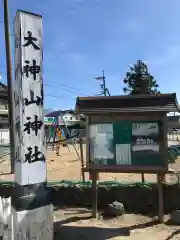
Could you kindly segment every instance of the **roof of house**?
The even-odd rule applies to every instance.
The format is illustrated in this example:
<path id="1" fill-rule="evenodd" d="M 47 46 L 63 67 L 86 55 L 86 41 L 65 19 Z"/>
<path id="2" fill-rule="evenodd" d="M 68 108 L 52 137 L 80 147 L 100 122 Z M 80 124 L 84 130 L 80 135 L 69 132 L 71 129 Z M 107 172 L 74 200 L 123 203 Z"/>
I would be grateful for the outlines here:
<path id="1" fill-rule="evenodd" d="M 8 97 L 8 87 L 4 84 L 1 82 L 0 83 L 0 98 L 2 98 L 7 99 Z"/>
<path id="2" fill-rule="evenodd" d="M 156 111 L 167 112 L 176 112 L 180 110 L 180 109 L 177 102 L 176 95 L 175 93 L 172 94 L 157 94 L 147 95 L 149 94 L 143 95 L 131 95 L 115 96 L 111 96 L 89 97 L 81 97 L 77 98 L 76 103 L 76 110 L 77 112 L 87 114 L 96 113 L 105 112 L 103 113 L 116 112 L 152 112 Z"/>
<path id="3" fill-rule="evenodd" d="M 1 82 L 0 83 L 0 87 L 6 89 L 6 91 L 8 87 L 6 86 L 8 85 L 6 85 Z"/>
<path id="4" fill-rule="evenodd" d="M 57 110 L 59 111 L 54 111 L 50 113 L 46 114 L 45 118 L 46 117 L 53 117 L 58 118 L 60 116 L 65 114 L 66 113 L 74 114 L 76 113 L 72 110 Z"/>

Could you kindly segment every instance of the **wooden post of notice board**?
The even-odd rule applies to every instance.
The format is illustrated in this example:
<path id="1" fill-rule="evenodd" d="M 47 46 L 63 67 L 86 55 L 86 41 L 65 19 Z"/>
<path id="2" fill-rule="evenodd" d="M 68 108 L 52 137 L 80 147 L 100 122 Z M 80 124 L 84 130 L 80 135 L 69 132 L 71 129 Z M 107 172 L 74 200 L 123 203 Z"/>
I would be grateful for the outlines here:
<path id="1" fill-rule="evenodd" d="M 92 175 L 92 217 L 95 218 L 97 217 L 98 207 L 98 195 L 97 182 L 97 178 L 98 174 L 97 172 L 93 170 L 91 173 L 92 173 L 91 177 Z"/>
<path id="2" fill-rule="evenodd" d="M 144 173 L 141 173 L 141 180 L 143 184 L 145 182 L 145 178 Z"/>
<path id="3" fill-rule="evenodd" d="M 163 222 L 164 218 L 164 211 L 163 196 L 163 186 L 162 184 L 164 176 L 163 174 L 159 174 L 157 175 L 158 181 L 158 203 L 159 207 L 158 205 L 159 209 L 158 216 L 160 222 Z"/>
<path id="4" fill-rule="evenodd" d="M 83 147 L 82 138 L 80 138 L 80 143 L 79 141 L 80 145 L 80 151 L 81 165 L 81 169 L 82 179 L 84 183 L 85 181 L 85 172 L 83 171 L 84 167 L 84 162 L 83 151 Z"/>

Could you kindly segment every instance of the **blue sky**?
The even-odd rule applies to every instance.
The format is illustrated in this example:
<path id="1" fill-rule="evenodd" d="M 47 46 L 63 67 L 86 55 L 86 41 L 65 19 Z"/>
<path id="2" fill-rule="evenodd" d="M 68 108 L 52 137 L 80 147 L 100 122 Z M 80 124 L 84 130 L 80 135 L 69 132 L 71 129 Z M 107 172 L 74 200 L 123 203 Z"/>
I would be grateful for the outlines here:
<path id="1" fill-rule="evenodd" d="M 11 32 L 13 36 L 13 20 L 17 9 L 21 9 L 37 13 L 43 15 L 44 43 L 44 73 L 45 95 L 45 108 L 65 109 L 74 107 L 76 96 L 91 95 L 99 94 L 100 88 L 100 83 L 93 78 L 101 73 L 104 68 L 108 88 L 112 95 L 122 94 L 123 80 L 129 65 L 133 64 L 139 59 L 147 62 L 150 70 L 159 84 L 161 92 L 176 92 L 180 102 L 180 89 L 178 89 L 180 62 L 180 13 L 179 15 L 180 4 L 180 0 L 145 0 L 78 0 L 33 0 L 29 1 L 23 0 L 9 0 L 9 9 L 11 25 Z M 6 82 L 6 72 L 4 38 L 3 37 L 4 33 L 3 24 L 0 22 L 0 73 L 3 82 Z M 0 5 L 0 21 L 3 20 L 3 9 Z M 13 44 L 14 39 L 12 35 L 11 39 Z"/>

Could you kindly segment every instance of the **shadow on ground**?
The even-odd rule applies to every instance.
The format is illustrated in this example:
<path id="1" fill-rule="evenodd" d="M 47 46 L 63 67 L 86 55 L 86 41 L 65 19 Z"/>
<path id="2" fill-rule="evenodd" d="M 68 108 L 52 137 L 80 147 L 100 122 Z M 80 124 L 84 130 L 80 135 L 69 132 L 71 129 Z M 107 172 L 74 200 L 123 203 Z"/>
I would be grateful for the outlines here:
<path id="1" fill-rule="evenodd" d="M 120 236 L 130 236 L 132 230 L 141 229 L 159 224 L 160 223 L 156 220 L 154 221 L 150 221 L 146 223 L 134 225 L 128 227 L 114 228 L 107 228 L 78 226 L 65 226 L 62 224 L 74 223 L 81 220 L 86 220 L 92 218 L 90 217 L 74 217 L 61 221 L 55 222 L 54 225 L 54 229 L 55 233 L 54 240 L 64 239 L 69 240 L 80 240 L 84 239 L 89 240 L 106 240 L 114 238 Z"/>
<path id="2" fill-rule="evenodd" d="M 174 237 L 180 234 L 180 230 L 177 230 L 175 231 L 164 240 L 169 240 L 174 239 Z M 178 237 L 177 239 L 179 239 Z"/>
<path id="3" fill-rule="evenodd" d="M 174 239 L 175 236 L 180 235 L 180 229 L 176 230 L 173 232 L 165 239 L 163 240 L 169 240 Z M 168 226 L 178 226 L 180 225 L 175 225 L 170 218 L 165 224 Z M 179 236 L 178 240 L 180 238 Z"/>

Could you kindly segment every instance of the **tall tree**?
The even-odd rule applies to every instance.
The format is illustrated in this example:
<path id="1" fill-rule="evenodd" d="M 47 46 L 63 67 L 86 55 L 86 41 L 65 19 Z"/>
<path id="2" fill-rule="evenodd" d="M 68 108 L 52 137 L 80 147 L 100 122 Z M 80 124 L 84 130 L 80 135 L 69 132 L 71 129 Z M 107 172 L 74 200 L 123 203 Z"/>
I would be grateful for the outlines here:
<path id="1" fill-rule="evenodd" d="M 134 94 L 155 94 L 160 93 L 158 90 L 159 85 L 157 83 L 153 76 L 149 73 L 147 65 L 142 61 L 140 60 L 138 60 L 136 64 L 135 63 L 133 67 L 130 67 L 130 71 L 127 72 L 125 77 L 124 82 L 127 86 L 128 87 L 124 87 L 123 90 L 125 93 Z"/>

